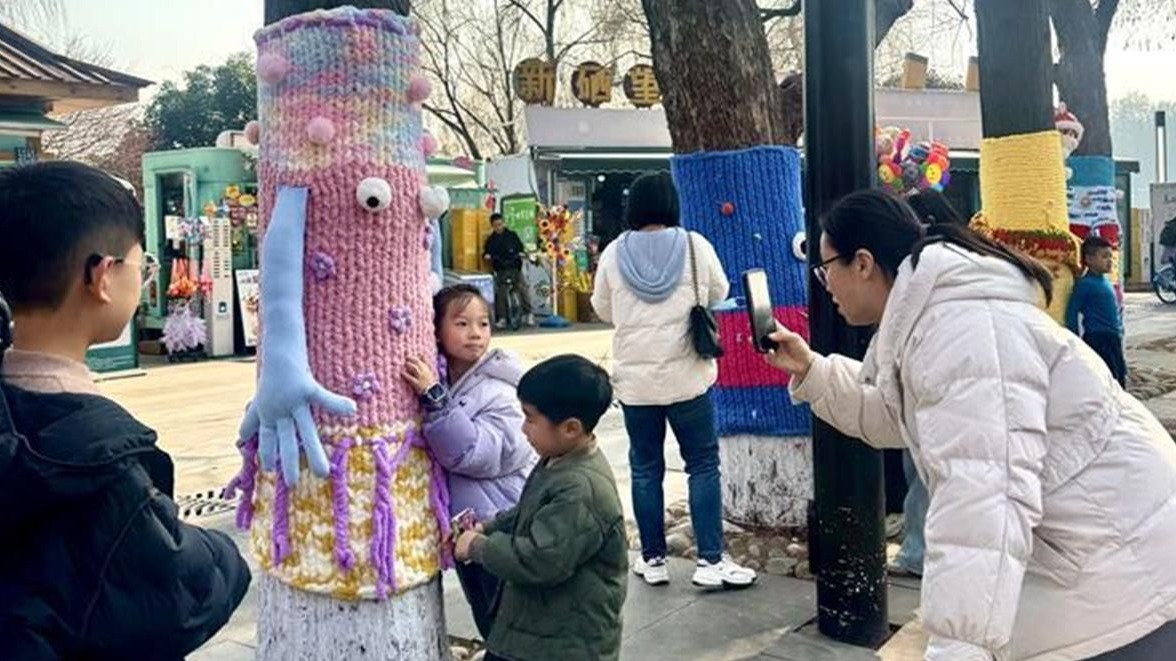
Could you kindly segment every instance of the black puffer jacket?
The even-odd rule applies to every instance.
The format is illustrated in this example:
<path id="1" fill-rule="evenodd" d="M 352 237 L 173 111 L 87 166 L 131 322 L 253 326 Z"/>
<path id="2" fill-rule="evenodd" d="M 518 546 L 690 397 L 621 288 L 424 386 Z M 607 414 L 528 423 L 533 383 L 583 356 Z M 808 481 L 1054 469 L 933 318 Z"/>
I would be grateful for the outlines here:
<path id="1" fill-rule="evenodd" d="M 251 578 L 246 564 L 227 535 L 181 523 L 172 499 L 173 467 L 170 457 L 155 446 L 156 435 L 111 400 L 92 395 L 31 393 L 9 386 L 2 387 L 8 408 L 0 401 L 0 572 L 0 658 L 11 661 L 131 659 L 169 661 L 183 658 L 218 631 L 241 601 Z"/>

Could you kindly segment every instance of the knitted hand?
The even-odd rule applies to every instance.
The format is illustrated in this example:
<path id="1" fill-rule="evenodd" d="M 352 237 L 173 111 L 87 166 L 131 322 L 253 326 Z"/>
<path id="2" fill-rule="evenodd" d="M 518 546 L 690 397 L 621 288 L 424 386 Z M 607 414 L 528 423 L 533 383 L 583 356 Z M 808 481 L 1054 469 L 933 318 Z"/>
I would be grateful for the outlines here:
<path id="1" fill-rule="evenodd" d="M 284 479 L 288 486 L 296 485 L 299 475 L 299 437 L 312 472 L 319 477 L 327 477 L 330 466 L 310 412 L 311 403 L 335 415 L 350 416 L 356 413 L 354 400 L 330 392 L 315 380 L 309 366 L 303 305 L 303 256 L 308 192 L 306 188 L 282 187 L 278 192 L 270 225 L 265 235 L 262 253 L 260 292 L 261 296 L 262 356 L 257 394 L 249 406 L 240 428 L 240 438 L 248 439 L 258 434 L 258 454 L 263 470 L 274 471 L 279 455 Z"/>

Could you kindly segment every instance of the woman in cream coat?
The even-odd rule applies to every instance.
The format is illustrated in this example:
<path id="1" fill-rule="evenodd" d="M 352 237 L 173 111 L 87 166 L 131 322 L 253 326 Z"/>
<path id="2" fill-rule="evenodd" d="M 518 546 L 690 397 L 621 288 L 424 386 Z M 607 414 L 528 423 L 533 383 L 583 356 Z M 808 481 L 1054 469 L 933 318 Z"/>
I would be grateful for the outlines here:
<path id="1" fill-rule="evenodd" d="M 791 394 L 841 431 L 877 447 L 908 447 L 932 497 L 927 516 L 922 615 L 929 638 L 928 661 L 1077 660 L 1122 661 L 1176 659 L 1176 445 L 1150 412 L 1120 388 L 1096 354 L 1037 307 L 1039 292 L 1050 293 L 1050 275 L 1041 265 L 955 225 L 933 225 L 925 231 L 908 205 L 884 192 L 868 191 L 847 196 L 823 221 L 817 275 L 850 325 L 878 325 L 864 361 L 814 354 L 799 335 L 780 329 L 769 362 L 792 373 Z"/>

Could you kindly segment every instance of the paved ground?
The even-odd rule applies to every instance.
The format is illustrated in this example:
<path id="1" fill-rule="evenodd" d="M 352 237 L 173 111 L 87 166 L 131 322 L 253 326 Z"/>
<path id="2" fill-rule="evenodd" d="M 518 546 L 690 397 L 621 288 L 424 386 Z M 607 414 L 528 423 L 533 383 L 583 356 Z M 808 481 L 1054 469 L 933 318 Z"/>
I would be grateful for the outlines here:
<path id="1" fill-rule="evenodd" d="M 880 653 L 837 643 L 816 633 L 812 624 L 815 611 L 815 583 L 764 575 L 753 588 L 730 592 L 702 592 L 690 585 L 691 562 L 674 559 L 671 563 L 672 585 L 653 589 L 631 576 L 628 598 L 625 605 L 622 659 L 646 661 L 672 660 L 715 661 L 754 659 L 781 661 L 914 661 L 922 656 L 903 653 L 897 648 Z M 189 657 L 189 661 L 250 661 L 254 658 L 257 594 L 252 589 L 228 625 L 202 649 Z M 450 636 L 470 640 L 478 637 L 455 575 L 450 572 L 443 579 L 447 625 Z M 918 603 L 918 584 L 907 581 L 892 584 L 889 595 L 891 623 L 896 626 L 909 622 Z M 231 529 L 230 516 L 222 515 L 204 521 L 207 526 L 230 532 L 241 546 L 245 538 Z"/>
<path id="2" fill-rule="evenodd" d="M 852 660 L 881 658 L 895 661 L 920 658 L 921 633 L 914 624 L 895 637 L 881 655 L 833 643 L 813 632 L 815 589 L 813 583 L 767 576 L 753 590 L 722 594 L 700 594 L 688 585 L 689 566 L 674 564 L 676 585 L 656 591 L 634 581 L 626 607 L 626 632 L 622 658 L 646 661 L 693 659 L 768 659 L 792 661 Z M 102 389 L 160 432 L 161 443 L 176 459 L 178 492 L 184 494 L 218 489 L 237 471 L 239 460 L 232 445 L 239 416 L 253 389 L 252 361 L 218 361 L 190 365 L 150 367 L 143 377 L 107 381 Z M 1176 389 L 1176 306 L 1163 306 L 1151 295 L 1129 294 L 1125 315 L 1129 364 Z M 529 364 L 560 353 L 579 353 L 610 367 L 611 332 L 601 326 L 567 332 L 545 332 L 495 338 L 495 345 L 514 350 Z M 252 658 L 255 623 L 255 597 L 252 593 L 227 628 L 191 659 L 195 661 L 242 661 Z M 629 513 L 627 444 L 619 411 L 614 409 L 602 421 L 598 436 L 614 468 Z M 473 628 L 454 576 L 446 579 L 447 620 L 452 635 L 473 638 Z M 910 621 L 918 600 L 917 584 L 892 585 L 890 621 L 898 626 Z M 667 503 L 685 497 L 685 476 L 672 439 L 667 444 Z M 1146 400 L 1150 408 L 1176 429 L 1176 391 Z M 228 529 L 229 516 L 220 515 L 198 519 L 201 524 Z"/>

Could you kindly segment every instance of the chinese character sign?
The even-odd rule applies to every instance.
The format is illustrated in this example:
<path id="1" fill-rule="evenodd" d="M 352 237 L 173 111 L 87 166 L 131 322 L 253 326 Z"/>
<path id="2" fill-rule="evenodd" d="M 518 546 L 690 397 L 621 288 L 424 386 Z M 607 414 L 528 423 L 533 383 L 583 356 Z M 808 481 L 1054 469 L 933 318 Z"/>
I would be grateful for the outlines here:
<path id="1" fill-rule="evenodd" d="M 549 105 L 554 104 L 556 79 L 555 65 L 537 58 L 529 58 L 519 63 L 515 68 L 513 80 L 515 93 L 523 102 L 528 104 Z"/>
<path id="2" fill-rule="evenodd" d="M 661 93 L 653 67 L 647 64 L 637 64 L 626 73 L 623 83 L 624 92 L 633 105 L 639 108 L 649 108 L 661 101 Z"/>
<path id="3" fill-rule="evenodd" d="M 592 107 L 597 107 L 611 100 L 613 76 L 613 70 L 597 62 L 589 61 L 579 65 L 574 72 L 571 81 L 574 96 L 585 105 Z"/>

